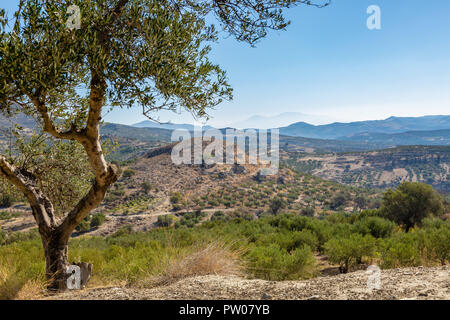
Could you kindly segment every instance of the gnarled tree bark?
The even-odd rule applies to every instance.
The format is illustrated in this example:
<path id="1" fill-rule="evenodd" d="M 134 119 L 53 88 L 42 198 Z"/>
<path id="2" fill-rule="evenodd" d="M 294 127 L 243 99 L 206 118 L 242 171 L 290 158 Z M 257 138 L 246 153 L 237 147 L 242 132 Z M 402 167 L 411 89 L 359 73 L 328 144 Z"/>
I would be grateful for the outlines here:
<path id="1" fill-rule="evenodd" d="M 83 137 L 84 145 L 95 173 L 95 179 L 90 190 L 66 216 L 60 219 L 55 218 L 53 206 L 50 201 L 39 188 L 35 176 L 30 172 L 16 167 L 8 161 L 4 156 L 0 156 L 0 174 L 24 193 L 30 205 L 40 233 L 44 249 L 46 264 L 46 276 L 49 283 L 48 288 L 54 290 L 63 290 L 67 288 L 66 282 L 69 275 L 65 274 L 68 264 L 68 242 L 73 231 L 78 224 L 94 209 L 102 202 L 109 186 L 117 180 L 117 167 L 106 162 L 101 151 L 100 138 L 98 133 L 97 137 L 90 139 Z"/>

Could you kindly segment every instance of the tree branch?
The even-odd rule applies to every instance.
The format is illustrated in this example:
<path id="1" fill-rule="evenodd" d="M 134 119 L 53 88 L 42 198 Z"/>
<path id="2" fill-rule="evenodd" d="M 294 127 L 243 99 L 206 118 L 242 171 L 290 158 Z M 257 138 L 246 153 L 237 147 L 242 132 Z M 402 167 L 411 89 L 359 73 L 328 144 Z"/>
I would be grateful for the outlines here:
<path id="1" fill-rule="evenodd" d="M 114 183 L 117 179 L 117 167 L 109 165 L 108 168 L 108 175 L 100 185 L 97 181 L 95 181 L 86 196 L 82 198 L 72 211 L 71 210 L 64 220 L 58 227 L 59 232 L 63 239 L 68 239 L 76 226 L 80 224 L 84 218 L 102 202 L 110 185 Z"/>
<path id="2" fill-rule="evenodd" d="M 52 205 L 48 198 L 39 189 L 37 185 L 35 176 L 30 172 L 16 167 L 12 164 L 8 162 L 4 156 L 0 155 L 0 176 L 5 178 L 23 192 L 29 202 L 32 209 L 33 215 L 38 225 L 39 229 L 45 232 L 49 232 L 52 228 L 56 227 L 56 221 L 54 215 L 54 210 Z"/>
<path id="3" fill-rule="evenodd" d="M 43 120 L 44 124 L 44 131 L 50 134 L 56 138 L 61 139 L 77 141 L 81 142 L 84 138 L 84 133 L 81 131 L 77 131 L 74 129 L 64 132 L 60 131 L 55 125 L 52 120 L 49 114 L 48 109 L 38 98 L 30 95 L 28 96 L 35 106 L 40 115 Z"/>

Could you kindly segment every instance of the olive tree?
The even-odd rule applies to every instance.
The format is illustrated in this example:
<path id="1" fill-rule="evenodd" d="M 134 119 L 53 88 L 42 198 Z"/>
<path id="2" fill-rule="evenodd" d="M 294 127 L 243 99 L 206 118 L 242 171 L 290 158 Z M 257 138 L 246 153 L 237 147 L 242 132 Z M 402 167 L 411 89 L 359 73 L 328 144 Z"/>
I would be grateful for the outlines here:
<path id="1" fill-rule="evenodd" d="M 100 137 L 100 126 L 104 112 L 117 107 L 125 108 L 140 104 L 144 114 L 152 119 L 158 110 L 187 110 L 197 117 L 208 117 L 207 110 L 233 97 L 225 72 L 208 59 L 209 43 L 217 39 L 219 29 L 208 23 L 214 15 L 222 29 L 239 40 L 253 45 L 271 30 L 284 30 L 289 23 L 283 18 L 283 9 L 299 4 L 322 6 L 329 5 L 327 0 L 317 3 L 306 0 L 61 0 L 21 0 L 14 17 L 8 17 L 2 9 L 0 16 L 0 109 L 3 114 L 12 117 L 18 113 L 36 117 L 41 131 L 53 139 L 75 143 L 83 148 L 92 172 L 89 189 L 74 205 L 62 214 L 56 214 L 55 205 L 41 187 L 37 170 L 40 166 L 24 167 L 6 155 L 0 156 L 0 176 L 6 179 L 23 193 L 30 205 L 42 239 L 46 261 L 46 273 L 51 289 L 66 289 L 65 272 L 68 265 L 68 241 L 74 229 L 95 208 L 102 202 L 108 189 L 118 179 L 118 167 L 106 161 Z M 68 24 L 74 13 L 73 6 L 80 10 L 80 25 Z"/>
<path id="2" fill-rule="evenodd" d="M 444 211 L 443 197 L 429 185 L 421 183 L 403 182 L 396 190 L 388 189 L 384 195 L 381 209 L 383 214 L 389 219 L 400 225 L 404 226 L 407 232 L 416 225 L 420 225 L 423 219 L 434 216 L 440 216 Z"/>

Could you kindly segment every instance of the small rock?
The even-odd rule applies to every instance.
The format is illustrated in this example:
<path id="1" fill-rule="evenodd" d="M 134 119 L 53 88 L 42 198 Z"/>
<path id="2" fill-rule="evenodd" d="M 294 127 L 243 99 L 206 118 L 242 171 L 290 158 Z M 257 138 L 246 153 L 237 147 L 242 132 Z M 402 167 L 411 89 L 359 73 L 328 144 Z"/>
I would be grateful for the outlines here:
<path id="1" fill-rule="evenodd" d="M 312 296 L 307 298 L 307 300 L 319 300 L 320 298 L 320 296 L 318 295 L 314 295 Z"/>
<path id="2" fill-rule="evenodd" d="M 420 292 L 418 295 L 418 296 L 423 297 L 429 296 L 428 295 L 428 293 L 424 292 Z"/>
<path id="3" fill-rule="evenodd" d="M 266 293 L 263 293 L 262 298 L 261 296 L 261 300 L 271 300 L 272 298 L 273 297 Z"/>

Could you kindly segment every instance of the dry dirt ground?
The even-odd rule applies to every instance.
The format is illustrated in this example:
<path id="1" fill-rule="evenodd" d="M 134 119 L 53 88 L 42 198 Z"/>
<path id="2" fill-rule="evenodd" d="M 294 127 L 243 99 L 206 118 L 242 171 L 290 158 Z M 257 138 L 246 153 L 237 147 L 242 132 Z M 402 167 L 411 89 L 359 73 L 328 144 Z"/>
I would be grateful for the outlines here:
<path id="1" fill-rule="evenodd" d="M 247 280 L 234 276 L 219 276 L 215 275 L 187 278 L 167 286 L 157 287 L 151 289 L 117 288 L 113 287 L 89 289 L 77 292 L 69 292 L 46 298 L 47 299 L 75 299 L 142 300 L 211 299 L 224 299 L 228 300 L 239 299 L 278 299 L 299 300 L 328 299 L 339 300 L 352 299 L 362 300 L 385 299 L 389 300 L 404 299 L 414 299 L 422 300 L 429 299 L 446 300 L 450 299 L 450 266 L 424 268 L 423 267 L 386 270 L 381 271 L 381 285 L 379 290 L 370 291 L 367 286 L 368 273 L 361 271 L 334 276 L 321 277 L 304 281 L 290 281 L 280 282 L 257 280 Z"/>

